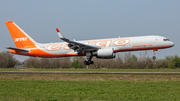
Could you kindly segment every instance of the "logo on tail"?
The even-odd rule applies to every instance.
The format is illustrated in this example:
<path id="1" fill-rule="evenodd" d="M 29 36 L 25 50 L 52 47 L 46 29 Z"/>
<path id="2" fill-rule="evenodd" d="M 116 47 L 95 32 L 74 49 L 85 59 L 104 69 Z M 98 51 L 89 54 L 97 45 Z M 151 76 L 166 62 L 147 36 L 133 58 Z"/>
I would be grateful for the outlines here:
<path id="1" fill-rule="evenodd" d="M 15 37 L 14 42 L 24 41 L 27 41 L 27 37 L 22 37 L 24 38 L 16 38 Z"/>

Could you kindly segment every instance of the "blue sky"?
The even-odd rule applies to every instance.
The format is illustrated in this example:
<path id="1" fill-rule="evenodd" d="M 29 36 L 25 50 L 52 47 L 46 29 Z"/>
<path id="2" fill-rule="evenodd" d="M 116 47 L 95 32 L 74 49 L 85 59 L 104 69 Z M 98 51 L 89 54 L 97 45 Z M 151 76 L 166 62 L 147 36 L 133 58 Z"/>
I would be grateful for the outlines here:
<path id="1" fill-rule="evenodd" d="M 156 53 L 158 58 L 164 58 L 165 56 L 176 55 L 176 54 L 180 56 L 179 48 L 180 49 L 179 41 L 180 33 L 180 0 L 148 0 L 150 1 L 142 0 L 88 0 L 90 1 L 82 0 L 33 0 L 0 0 L 0 51 L 4 51 L 7 49 L 3 48 L 9 46 L 15 47 L 14 43 L 9 33 L 5 24 L 5 21 L 13 21 L 19 26 L 35 40 L 40 43 L 57 42 L 62 42 L 59 38 L 56 32 L 55 28 L 59 28 L 62 33 L 66 37 L 70 39 L 82 40 L 91 39 L 110 38 L 114 38 L 120 36 L 122 37 L 131 36 L 158 35 L 167 37 L 168 38 L 175 43 L 175 47 L 168 49 L 160 50 Z M 20 56 L 16 56 L 17 59 L 22 60 L 26 59 L 28 57 Z M 154 54 L 152 51 L 148 51 L 150 57 Z M 134 54 L 139 54 L 139 52 L 131 52 Z"/>

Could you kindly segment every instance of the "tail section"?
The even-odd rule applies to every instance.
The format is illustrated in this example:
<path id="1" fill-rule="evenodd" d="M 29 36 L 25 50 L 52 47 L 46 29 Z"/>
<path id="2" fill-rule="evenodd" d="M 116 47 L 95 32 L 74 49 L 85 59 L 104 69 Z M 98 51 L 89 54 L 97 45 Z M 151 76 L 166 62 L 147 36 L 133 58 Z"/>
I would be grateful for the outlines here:
<path id="1" fill-rule="evenodd" d="M 5 22 L 6 25 L 10 33 L 15 44 L 17 48 L 23 48 L 32 46 L 36 46 L 34 45 L 38 42 L 35 41 L 27 34 L 19 27 L 12 21 L 8 22 Z"/>

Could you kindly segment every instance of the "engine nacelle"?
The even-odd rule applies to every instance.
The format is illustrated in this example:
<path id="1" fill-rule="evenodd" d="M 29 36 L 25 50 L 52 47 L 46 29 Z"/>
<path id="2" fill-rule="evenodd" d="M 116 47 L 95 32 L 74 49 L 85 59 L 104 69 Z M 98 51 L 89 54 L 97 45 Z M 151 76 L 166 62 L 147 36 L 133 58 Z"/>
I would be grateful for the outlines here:
<path id="1" fill-rule="evenodd" d="M 101 49 L 97 50 L 98 51 L 93 54 L 98 58 L 106 59 L 110 59 L 115 58 L 116 53 L 115 55 L 114 50 L 113 48 L 105 48 Z"/>

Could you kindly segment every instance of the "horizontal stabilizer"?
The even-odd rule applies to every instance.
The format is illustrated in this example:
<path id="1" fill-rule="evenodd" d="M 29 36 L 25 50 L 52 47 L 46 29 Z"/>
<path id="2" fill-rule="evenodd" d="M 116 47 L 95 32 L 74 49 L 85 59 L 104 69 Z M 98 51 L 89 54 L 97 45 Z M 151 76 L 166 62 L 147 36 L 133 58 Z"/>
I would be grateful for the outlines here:
<path id="1" fill-rule="evenodd" d="M 30 51 L 22 49 L 10 47 L 6 47 L 6 49 L 10 49 L 21 52 L 28 52 Z"/>

